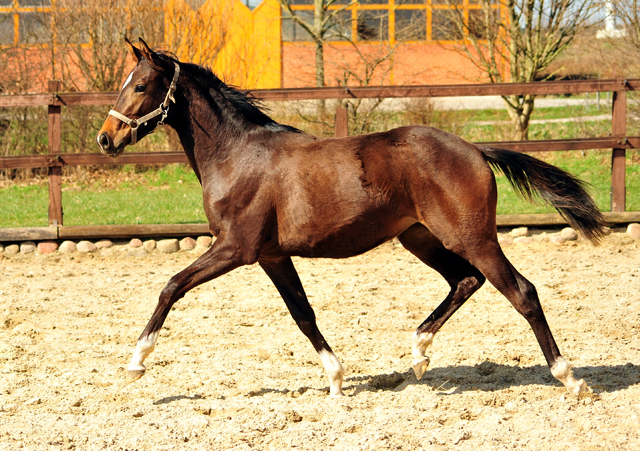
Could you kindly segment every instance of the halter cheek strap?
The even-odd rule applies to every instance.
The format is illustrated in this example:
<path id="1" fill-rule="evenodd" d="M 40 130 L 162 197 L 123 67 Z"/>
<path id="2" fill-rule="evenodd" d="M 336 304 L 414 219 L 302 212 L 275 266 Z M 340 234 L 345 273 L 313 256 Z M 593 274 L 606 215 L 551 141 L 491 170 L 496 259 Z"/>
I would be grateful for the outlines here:
<path id="1" fill-rule="evenodd" d="M 168 113 L 170 102 L 175 102 L 173 95 L 177 88 L 177 82 L 179 77 L 180 69 L 179 65 L 174 62 L 175 68 L 173 78 L 168 91 L 164 100 L 158 108 L 138 119 L 131 119 L 120 113 L 114 110 L 110 110 L 108 114 L 115 117 L 123 122 L 131 128 L 131 145 L 134 145 L 137 141 L 137 130 L 141 123 L 146 126 L 148 121 L 158 116 L 161 116 L 160 120 L 156 123 L 156 126 L 163 125 Z"/>

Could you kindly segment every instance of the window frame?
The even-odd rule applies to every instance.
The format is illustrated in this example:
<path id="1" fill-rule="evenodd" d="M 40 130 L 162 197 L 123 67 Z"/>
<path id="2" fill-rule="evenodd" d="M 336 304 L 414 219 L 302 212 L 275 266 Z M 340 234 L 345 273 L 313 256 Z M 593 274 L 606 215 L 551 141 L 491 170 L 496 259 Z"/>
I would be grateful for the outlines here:
<path id="1" fill-rule="evenodd" d="M 13 43 L 4 43 L 0 42 L 0 47 L 46 45 L 50 43 L 54 34 L 53 25 L 53 13 L 52 0 L 45 1 L 41 0 L 12 0 L 10 5 L 4 5 L 0 6 L 0 14 L 13 18 Z M 25 17 L 30 14 L 44 14 L 46 18 L 45 21 L 49 31 L 43 40 L 37 39 L 33 40 L 27 38 L 21 39 L 20 35 L 21 28 L 20 24 L 21 20 L 21 16 Z M 21 4 L 21 1 L 27 3 L 40 3 L 37 5 Z"/>
<path id="2" fill-rule="evenodd" d="M 470 11 L 483 9 L 478 0 L 458 0 L 458 4 L 448 4 L 448 0 L 363 0 L 345 9 L 351 13 L 351 35 L 353 42 L 360 44 L 379 44 L 387 42 L 393 45 L 397 43 L 408 44 L 431 44 L 438 43 L 442 44 L 467 42 L 471 34 L 468 25 L 461 39 L 433 39 L 433 12 L 444 10 L 462 10 L 465 23 L 469 25 Z M 397 39 L 395 27 L 396 23 L 395 11 L 404 11 L 407 10 L 424 10 L 426 17 L 425 39 Z M 371 40 L 358 38 L 358 22 L 359 12 L 367 10 L 388 10 L 387 23 L 387 40 Z M 308 4 L 293 3 L 290 8 L 294 11 L 309 11 L 313 13 L 314 6 L 312 0 L 307 0 Z M 492 0 L 492 8 L 496 10 L 498 15 L 503 21 L 506 17 L 501 0 Z M 313 40 L 285 40 L 281 32 L 281 40 L 284 45 L 311 44 Z M 330 6 L 328 10 L 336 10 L 344 7 L 346 0 Z M 337 40 L 330 40 L 331 44 L 348 44 L 348 42 Z M 292 20 L 286 17 L 286 11 L 282 10 L 281 16 L 283 20 Z"/>

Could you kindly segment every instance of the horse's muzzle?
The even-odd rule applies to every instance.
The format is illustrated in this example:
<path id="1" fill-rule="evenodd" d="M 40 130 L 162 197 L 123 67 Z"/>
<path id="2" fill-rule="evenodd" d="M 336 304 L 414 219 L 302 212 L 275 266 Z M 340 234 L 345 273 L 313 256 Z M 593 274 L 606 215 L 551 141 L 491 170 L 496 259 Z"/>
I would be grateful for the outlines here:
<path id="1" fill-rule="evenodd" d="M 97 142 L 100 149 L 101 153 L 115 158 L 119 156 L 122 152 L 124 146 L 120 145 L 117 149 L 114 143 L 105 131 L 97 136 Z"/>

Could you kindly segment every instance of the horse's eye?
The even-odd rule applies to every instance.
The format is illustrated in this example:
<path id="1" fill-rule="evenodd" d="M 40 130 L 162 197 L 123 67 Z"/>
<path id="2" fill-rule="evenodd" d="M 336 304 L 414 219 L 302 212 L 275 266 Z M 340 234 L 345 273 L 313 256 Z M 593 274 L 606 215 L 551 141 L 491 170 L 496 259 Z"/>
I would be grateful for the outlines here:
<path id="1" fill-rule="evenodd" d="M 144 85 L 136 85 L 134 91 L 137 92 L 144 92 L 146 88 L 146 86 Z"/>

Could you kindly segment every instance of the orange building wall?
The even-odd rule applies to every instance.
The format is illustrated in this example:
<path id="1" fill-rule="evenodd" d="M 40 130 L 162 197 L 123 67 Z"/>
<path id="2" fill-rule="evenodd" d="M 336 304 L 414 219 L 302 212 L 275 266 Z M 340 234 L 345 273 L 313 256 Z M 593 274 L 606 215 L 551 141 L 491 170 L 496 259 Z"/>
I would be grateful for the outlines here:
<path id="1" fill-rule="evenodd" d="M 198 10 L 193 10 L 187 0 L 168 0 L 165 4 L 165 42 L 183 60 L 209 66 L 228 83 L 247 89 L 292 88 L 316 85 L 314 47 L 312 43 L 281 42 L 281 12 L 277 0 L 264 0 L 252 11 L 239 0 L 206 0 Z M 382 85 L 449 84 L 487 81 L 473 64 L 460 54 L 446 49 L 438 43 L 425 42 L 398 45 L 392 58 L 388 59 L 377 68 L 374 77 L 369 80 L 363 81 L 364 69 L 362 59 L 349 43 L 330 43 L 325 46 L 326 85 Z M 33 92 L 46 90 L 46 80 L 53 75 L 60 79 L 60 69 L 54 71 L 47 50 L 34 45 L 33 51 L 23 49 L 28 61 L 38 60 L 38 54 L 42 54 L 43 64 L 33 64 L 38 70 L 26 67 L 22 54 L 10 61 L 4 71 L 11 73 L 22 70 L 24 77 L 14 74 L 16 79 L 22 79 L 23 88 L 4 86 L 5 92 L 16 88 Z M 216 45 L 212 30 L 216 22 L 228 25 L 229 32 L 223 49 L 216 59 L 207 55 L 208 48 Z M 384 44 L 359 43 L 359 49 L 367 60 L 388 52 Z M 73 80 L 64 80 L 67 89 L 85 89 L 78 70 L 63 74 Z M 68 70 L 74 64 L 66 64 Z M 354 72 L 347 77 L 348 70 Z M 58 66 L 63 62 L 55 61 Z"/>
<path id="2" fill-rule="evenodd" d="M 466 57 L 455 51 L 449 50 L 438 44 L 403 44 L 397 48 L 392 58 L 378 69 L 378 76 L 373 78 L 369 84 L 374 85 L 458 84 L 464 83 L 485 82 L 486 78 Z M 283 87 L 287 88 L 315 86 L 315 50 L 313 44 L 283 43 L 282 49 L 283 61 Z M 345 68 L 363 75 L 363 63 L 348 46 L 342 45 L 325 47 L 325 82 L 327 86 L 337 86 L 344 77 Z M 382 51 L 374 44 L 363 44 L 360 48 L 370 47 L 369 52 Z M 348 84 L 359 85 L 358 81 L 353 76 Z"/>

